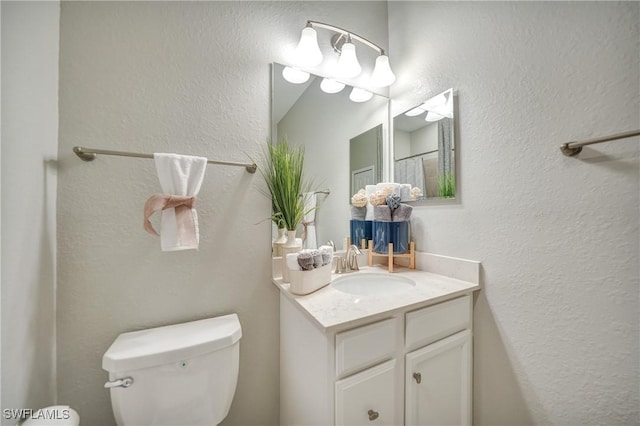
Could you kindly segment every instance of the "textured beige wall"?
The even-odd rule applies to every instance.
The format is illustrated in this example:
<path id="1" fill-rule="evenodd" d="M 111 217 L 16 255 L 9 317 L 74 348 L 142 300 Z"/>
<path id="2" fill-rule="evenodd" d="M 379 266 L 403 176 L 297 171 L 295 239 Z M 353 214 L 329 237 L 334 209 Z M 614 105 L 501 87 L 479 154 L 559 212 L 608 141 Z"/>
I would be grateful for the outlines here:
<path id="1" fill-rule="evenodd" d="M 640 424 L 639 331 L 639 140 L 635 138 L 587 147 L 578 158 L 563 157 L 558 148 L 562 142 L 611 134 L 640 128 L 640 15 L 638 2 L 389 2 L 390 58 L 399 77 L 391 92 L 395 115 L 452 86 L 459 91 L 459 149 L 461 198 L 458 204 L 414 209 L 412 232 L 419 250 L 483 261 L 483 287 L 475 306 L 474 420 L 476 424 Z"/>
<path id="2" fill-rule="evenodd" d="M 56 185 L 56 161 L 58 141 L 58 51 L 60 2 L 19 2 L 3 1 L 1 5 L 2 73 L 2 275 L 2 323 L 1 409 L 39 408 L 54 403 L 56 398 L 55 365 Z M 15 424 L 15 418 L 2 411 L 2 424 Z"/>
<path id="3" fill-rule="evenodd" d="M 209 166 L 198 199 L 201 243 L 199 251 L 160 253 L 158 240 L 142 231 L 142 207 L 147 197 L 160 189 L 152 160 L 100 156 L 93 164 L 80 161 L 70 152 L 74 145 L 143 152 L 172 151 L 240 162 L 257 153 L 270 133 L 270 62 L 286 63 L 307 19 L 329 22 L 368 35 L 371 28 L 386 35 L 386 2 L 63 2 L 61 14 L 58 248 L 59 252 L 58 335 L 59 399 L 77 408 L 85 425 L 113 425 L 108 393 L 102 386 L 108 374 L 101 370 L 101 356 L 120 332 L 238 312 L 243 328 L 239 384 L 226 425 L 278 424 L 278 292 L 270 282 L 270 222 L 261 220 L 269 216 L 270 203 L 258 190 L 261 178 L 238 168 Z"/>

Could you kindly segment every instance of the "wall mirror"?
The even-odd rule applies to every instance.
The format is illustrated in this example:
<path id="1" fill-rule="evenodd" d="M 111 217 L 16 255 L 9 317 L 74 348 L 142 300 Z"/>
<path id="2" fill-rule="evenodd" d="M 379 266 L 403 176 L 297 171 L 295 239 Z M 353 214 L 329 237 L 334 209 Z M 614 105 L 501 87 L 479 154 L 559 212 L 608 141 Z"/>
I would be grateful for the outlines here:
<path id="1" fill-rule="evenodd" d="M 382 123 L 350 139 L 349 146 L 349 158 L 350 166 L 349 171 L 350 185 L 349 202 L 352 195 L 368 185 L 372 185 L 382 181 L 382 165 L 383 157 L 382 153 L 383 141 L 383 134 Z"/>
<path id="2" fill-rule="evenodd" d="M 416 201 L 425 201 L 437 199 L 454 199 L 456 194 L 455 127 L 454 123 L 455 99 L 453 89 L 448 89 L 417 106 L 393 118 L 393 135 L 394 181 L 400 183 L 407 183 L 422 189 L 423 196 Z"/>
<path id="3" fill-rule="evenodd" d="M 337 248 L 341 248 L 343 239 L 349 234 L 350 203 L 352 179 L 356 179 L 360 182 L 370 178 L 379 183 L 388 172 L 384 152 L 389 148 L 389 98 L 375 94 L 366 101 L 354 102 L 352 94 L 354 88 L 347 86 L 335 93 L 327 93 L 322 90 L 323 77 L 311 75 L 309 79 L 296 85 L 283 78 L 284 65 L 275 63 L 272 67 L 272 122 L 271 141 L 278 141 L 286 137 L 289 143 L 305 146 L 305 173 L 313 182 L 314 190 L 329 190 L 329 194 L 317 194 L 318 206 L 315 219 L 317 243 L 322 244 L 329 240 L 334 241 Z"/>

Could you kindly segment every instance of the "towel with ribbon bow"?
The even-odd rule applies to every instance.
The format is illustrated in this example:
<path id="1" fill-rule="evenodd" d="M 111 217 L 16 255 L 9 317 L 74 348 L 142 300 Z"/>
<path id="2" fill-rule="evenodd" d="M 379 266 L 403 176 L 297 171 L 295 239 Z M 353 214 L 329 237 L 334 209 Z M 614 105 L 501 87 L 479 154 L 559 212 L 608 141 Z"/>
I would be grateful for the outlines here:
<path id="1" fill-rule="evenodd" d="M 207 158 L 163 153 L 155 153 L 154 158 L 159 179 L 163 194 L 154 194 L 146 201 L 144 209 L 144 229 L 153 235 L 159 235 L 148 220 L 155 211 L 161 211 L 160 226 L 161 251 L 173 251 L 191 249 L 198 249 L 199 243 L 198 217 L 195 207 L 195 197 L 199 192 L 205 173 L 207 162 Z"/>

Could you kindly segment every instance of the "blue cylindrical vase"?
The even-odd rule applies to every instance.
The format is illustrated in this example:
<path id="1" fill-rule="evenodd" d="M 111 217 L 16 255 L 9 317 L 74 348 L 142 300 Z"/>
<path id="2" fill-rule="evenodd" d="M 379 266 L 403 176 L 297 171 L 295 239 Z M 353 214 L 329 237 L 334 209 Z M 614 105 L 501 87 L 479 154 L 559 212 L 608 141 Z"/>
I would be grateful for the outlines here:
<path id="1" fill-rule="evenodd" d="M 350 233 L 351 243 L 357 245 L 355 246 L 361 247 L 361 242 L 363 238 L 367 242 L 373 238 L 372 227 L 373 221 L 350 219 Z M 368 243 L 365 243 L 366 248 Z"/>
<path id="2" fill-rule="evenodd" d="M 387 222 L 373 221 L 372 229 L 373 233 L 374 251 L 378 253 L 388 253 L 388 247 L 389 243 L 393 243 L 393 254 L 401 254 L 409 251 L 409 221 L 397 222 Z"/>

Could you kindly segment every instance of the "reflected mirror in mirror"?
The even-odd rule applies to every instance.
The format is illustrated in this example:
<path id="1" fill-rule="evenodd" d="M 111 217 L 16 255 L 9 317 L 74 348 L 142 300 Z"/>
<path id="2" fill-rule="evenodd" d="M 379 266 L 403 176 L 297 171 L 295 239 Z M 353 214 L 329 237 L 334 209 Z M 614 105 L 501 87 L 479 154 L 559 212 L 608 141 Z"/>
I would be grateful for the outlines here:
<path id="1" fill-rule="evenodd" d="M 423 196 L 417 201 L 433 199 L 455 199 L 456 191 L 455 143 L 454 125 L 455 97 L 452 88 L 399 115 L 394 118 L 394 181 L 398 183 L 408 183 L 413 186 L 421 188 Z"/>
<path id="2" fill-rule="evenodd" d="M 355 137 L 350 140 L 350 151 L 349 155 L 350 165 L 350 186 L 349 203 L 351 196 L 368 185 L 374 185 L 382 180 L 382 157 L 383 135 L 382 124 L 380 124 Z"/>
<path id="3" fill-rule="evenodd" d="M 305 173 L 313 182 L 314 190 L 329 190 L 329 195 L 317 194 L 317 208 L 314 220 L 318 245 L 333 240 L 339 250 L 342 246 L 343 239 L 349 235 L 350 203 L 352 174 L 358 179 L 368 175 L 357 171 L 370 166 L 375 171 L 374 180 L 381 181 L 384 175 L 382 154 L 389 129 L 389 99 L 375 93 L 370 99 L 359 102 L 352 101 L 353 87 L 347 86 L 335 93 L 328 93 L 322 90 L 323 77 L 311 75 L 307 81 L 297 84 L 291 83 L 282 76 L 285 66 L 273 63 L 272 124 L 271 140 L 275 142 L 285 137 L 290 144 L 303 146 L 305 150 Z M 335 84 L 331 88 L 324 87 L 329 91 L 337 91 Z"/>

